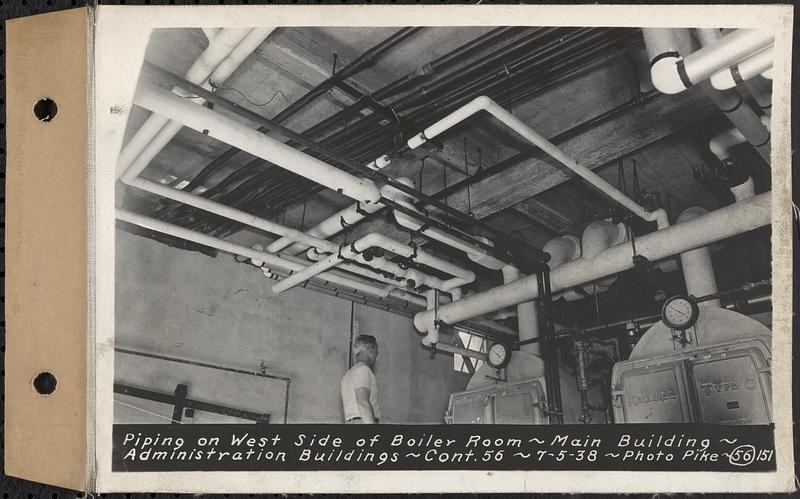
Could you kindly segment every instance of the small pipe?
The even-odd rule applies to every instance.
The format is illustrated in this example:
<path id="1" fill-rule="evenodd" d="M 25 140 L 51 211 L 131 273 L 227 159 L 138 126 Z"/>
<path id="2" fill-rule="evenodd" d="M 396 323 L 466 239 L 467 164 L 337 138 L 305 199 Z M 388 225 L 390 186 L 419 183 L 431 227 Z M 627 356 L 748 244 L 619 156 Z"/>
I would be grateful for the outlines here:
<path id="1" fill-rule="evenodd" d="M 460 355 L 484 361 L 486 360 L 486 355 L 482 352 L 460 347 L 447 343 L 437 342 L 433 348 L 438 351 L 441 351 Z"/>

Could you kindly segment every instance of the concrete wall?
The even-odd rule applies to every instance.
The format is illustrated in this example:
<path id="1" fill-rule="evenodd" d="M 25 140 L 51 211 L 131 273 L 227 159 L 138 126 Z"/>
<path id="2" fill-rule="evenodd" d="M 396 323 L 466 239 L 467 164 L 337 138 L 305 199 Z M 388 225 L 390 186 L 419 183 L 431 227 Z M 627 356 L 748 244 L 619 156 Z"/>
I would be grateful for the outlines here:
<path id="1" fill-rule="evenodd" d="M 116 344 L 120 347 L 251 370 L 265 367 L 267 371 L 292 377 L 288 422 L 340 422 L 342 418 L 339 381 L 348 367 L 351 302 L 296 288 L 275 297 L 270 290 L 272 282 L 252 266 L 238 263 L 228 254 L 213 258 L 194 252 L 182 251 L 118 229 L 116 272 Z M 376 335 L 381 346 L 376 371 L 385 423 L 441 423 L 450 393 L 465 389 L 467 377 L 453 372 L 453 357 L 439 353 L 432 359 L 430 353 L 422 349 L 410 319 L 357 304 L 351 308 L 360 332 Z M 189 384 L 189 397 L 271 414 L 274 422 L 283 421 L 283 382 L 117 353 L 114 381 L 163 392 L 173 392 L 177 383 Z M 115 415 L 116 422 L 156 422 L 172 415 L 170 407 L 123 396 L 116 396 Z M 231 421 L 225 417 L 196 413 L 195 422 Z"/>

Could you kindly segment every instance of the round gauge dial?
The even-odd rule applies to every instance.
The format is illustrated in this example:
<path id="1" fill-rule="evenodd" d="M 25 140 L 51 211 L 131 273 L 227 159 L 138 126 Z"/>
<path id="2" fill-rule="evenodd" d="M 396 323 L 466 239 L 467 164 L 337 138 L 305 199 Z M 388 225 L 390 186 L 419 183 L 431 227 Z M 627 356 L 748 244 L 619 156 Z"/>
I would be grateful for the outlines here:
<path id="1" fill-rule="evenodd" d="M 487 364 L 493 368 L 498 369 L 505 367 L 510 360 L 511 352 L 509 347 L 502 343 L 494 343 L 489 346 L 486 359 Z"/>
<path id="2" fill-rule="evenodd" d="M 675 329 L 684 330 L 690 328 L 696 323 L 699 314 L 699 310 L 695 301 L 688 297 L 679 295 L 671 297 L 666 301 L 662 310 L 662 321 L 669 327 Z"/>

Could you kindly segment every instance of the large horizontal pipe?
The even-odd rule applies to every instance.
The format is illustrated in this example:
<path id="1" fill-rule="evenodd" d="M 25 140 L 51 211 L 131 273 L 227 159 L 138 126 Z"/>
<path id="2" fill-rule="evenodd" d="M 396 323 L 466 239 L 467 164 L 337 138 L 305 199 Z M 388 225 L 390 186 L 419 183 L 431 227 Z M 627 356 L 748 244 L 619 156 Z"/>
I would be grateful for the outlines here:
<path id="1" fill-rule="evenodd" d="M 376 203 L 380 198 L 380 192 L 373 182 L 367 179 L 361 179 L 310 156 L 241 123 L 151 84 L 146 83 L 141 85 L 134 99 L 135 103 L 144 108 L 165 116 L 190 128 L 275 164 L 363 203 Z"/>
<path id="2" fill-rule="evenodd" d="M 769 224 L 771 213 L 770 192 L 728 206 L 686 222 L 636 238 L 636 254 L 657 261 L 686 251 L 705 246 L 720 240 Z M 536 274 L 510 283 L 468 296 L 456 302 L 440 306 L 437 318 L 434 311 L 421 312 L 415 315 L 414 324 L 419 331 L 425 332 L 434 327 L 433 322 L 437 319 L 452 324 L 537 298 L 539 294 Z M 622 244 L 608 249 L 589 259 L 581 259 L 567 263 L 552 271 L 550 275 L 552 292 L 554 292 L 597 280 L 633 268 L 633 252 L 632 245 Z"/>
<path id="3" fill-rule="evenodd" d="M 647 221 L 656 222 L 659 229 L 666 228 L 669 224 L 666 212 L 662 209 L 650 212 L 645 209 L 591 170 L 567 155 L 559 148 L 496 103 L 490 97 L 482 96 L 475 99 L 427 128 L 421 133 L 411 138 L 408 142 L 408 146 L 413 149 L 480 111 L 486 111 L 520 135 L 581 177 L 609 197 L 641 218 Z"/>
<path id="4" fill-rule="evenodd" d="M 222 30 L 187 71 L 185 78 L 195 84 L 205 83 L 214 70 L 230 54 L 246 35 L 251 32 L 252 28 L 233 28 Z M 169 119 L 153 113 L 143 124 L 123 148 L 117 162 L 117 176 L 123 174 L 131 164 L 168 123 Z"/>

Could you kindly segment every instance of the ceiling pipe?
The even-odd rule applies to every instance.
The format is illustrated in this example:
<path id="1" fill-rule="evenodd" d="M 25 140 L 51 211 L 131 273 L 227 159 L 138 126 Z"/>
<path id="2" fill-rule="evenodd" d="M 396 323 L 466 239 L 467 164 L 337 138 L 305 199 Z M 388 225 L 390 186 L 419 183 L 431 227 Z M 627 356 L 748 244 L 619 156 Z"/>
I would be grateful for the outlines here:
<path id="1" fill-rule="evenodd" d="M 737 85 L 757 76 L 772 67 L 774 58 L 774 45 L 722 71 L 711 76 L 710 79 L 712 86 L 718 90 L 725 90 L 736 87 Z"/>
<path id="2" fill-rule="evenodd" d="M 196 84 L 206 84 L 208 79 L 219 65 L 226 59 L 243 39 L 251 32 L 252 28 L 230 28 L 222 30 L 210 43 L 208 47 L 192 65 L 185 75 L 185 79 Z M 169 122 L 168 118 L 152 113 L 121 150 L 116 167 L 117 176 L 121 175 L 128 170 L 132 163 L 147 147 Z M 131 178 L 137 176 L 140 172 L 136 172 Z M 181 91 L 176 86 L 173 91 Z"/>
<path id="3" fill-rule="evenodd" d="M 365 204 L 377 203 L 381 196 L 379 190 L 372 181 L 356 177 L 324 162 L 306 154 L 237 121 L 189 101 L 149 83 L 143 83 L 133 99 L 136 104 L 155 113 L 161 114 L 188 127 L 274 164 L 323 185 Z"/>
<path id="4" fill-rule="evenodd" d="M 140 177 L 126 183 L 129 185 L 163 197 L 196 207 L 228 219 L 271 233 L 292 238 L 314 248 L 318 248 L 326 253 L 338 252 L 339 246 L 332 242 L 322 239 L 315 238 L 295 229 L 291 229 L 287 227 L 197 195 L 167 186 Z M 358 256 L 355 261 L 387 273 L 397 275 L 405 272 L 400 266 L 382 258 L 376 258 L 369 262 Z M 381 273 L 366 269 L 361 269 L 359 273 L 372 279 L 387 282 Z M 392 280 L 393 283 L 398 284 L 398 280 Z M 425 276 L 423 273 L 420 277 L 424 280 Z"/>
<path id="5" fill-rule="evenodd" d="M 708 246 L 705 246 L 679 253 L 688 295 L 697 297 L 715 294 L 719 291 Z M 676 224 L 682 224 L 707 214 L 705 209 L 698 207 L 692 207 L 683 211 L 676 220 Z M 700 302 L 698 306 L 706 308 L 719 308 L 722 302 L 718 299 Z"/>
<path id="6" fill-rule="evenodd" d="M 771 193 L 767 192 L 739 203 L 732 204 L 683 223 L 636 238 L 636 254 L 657 261 L 683 252 L 702 247 L 726 238 L 769 224 L 771 215 Z M 438 307 L 438 319 L 452 324 L 537 298 L 539 294 L 536 275 L 532 275 L 507 284 L 465 297 L 457 302 Z M 581 259 L 561 266 L 550 273 L 552 291 L 556 292 L 600 279 L 634 267 L 632 245 L 619 245 L 607 249 L 591 259 Z M 415 315 L 414 320 L 415 327 L 422 332 L 428 332 L 433 322 L 434 314 L 429 310 Z"/>
<path id="7" fill-rule="evenodd" d="M 669 226 L 667 213 L 662 209 L 650 212 L 645 209 L 591 170 L 581 165 L 575 160 L 567 155 L 556 146 L 496 103 L 490 97 L 482 96 L 475 99 L 427 128 L 413 137 L 408 141 L 408 145 L 412 150 L 476 113 L 482 111 L 486 111 L 537 147 L 568 168 L 606 195 L 644 220 L 651 222 L 656 222 L 659 229 Z"/>
<path id="8" fill-rule="evenodd" d="M 445 291 L 473 282 L 475 278 L 474 272 L 462 268 L 419 249 L 414 249 L 391 239 L 379 233 L 372 233 L 350 244 L 340 246 L 338 251 L 280 282 L 273 286 L 273 292 L 278 293 L 287 290 L 346 260 L 362 258 L 369 263 L 373 257 L 368 258 L 363 255 L 367 250 L 377 247 L 455 276 L 455 277 L 446 281 L 424 274 L 413 269 L 406 269 L 399 273 L 399 277 L 406 277 L 408 281 L 414 280 L 413 287 L 426 286 Z"/>
<path id="9" fill-rule="evenodd" d="M 297 272 L 301 271 L 307 266 L 298 262 L 219 239 L 205 234 L 122 209 L 116 209 L 116 219 L 126 222 L 151 230 L 176 237 L 222 251 L 243 257 L 258 260 L 270 267 L 275 267 L 286 271 Z M 328 272 L 318 276 L 319 278 L 335 284 L 381 297 L 385 297 L 391 294 L 389 286 L 381 287 L 376 286 Z"/>
<path id="10" fill-rule="evenodd" d="M 222 31 L 222 28 L 201 28 L 202 31 L 206 37 L 208 41 L 210 41 Z"/>
<path id="11" fill-rule="evenodd" d="M 736 64 L 758 52 L 774 42 L 774 34 L 763 30 L 747 29 L 739 29 L 714 40 L 710 30 L 697 35 L 708 43 L 698 50 L 684 55 L 691 42 L 689 29 L 642 28 L 644 39 L 650 61 L 651 78 L 654 85 L 661 92 L 667 94 L 677 94 L 694 85 L 706 80 L 716 73 Z"/>
<path id="12" fill-rule="evenodd" d="M 760 110 L 767 116 L 771 116 L 772 98 L 772 86 L 771 81 L 762 77 L 757 77 L 749 79 L 745 82 L 745 86 L 750 94 L 756 102 Z"/>
<path id="13" fill-rule="evenodd" d="M 346 228 L 358 223 L 366 217 L 380 210 L 384 207 L 382 204 L 369 204 L 363 205 L 358 201 L 325 219 L 307 231 L 308 235 L 322 239 L 326 239 L 339 233 Z M 295 255 L 307 249 L 307 245 L 295 242 L 291 237 L 283 237 L 268 245 L 267 250 L 272 253 L 276 253 L 285 249 L 284 253 Z M 382 186 L 380 189 L 381 195 L 385 197 L 390 195 L 393 189 L 389 186 Z"/>

